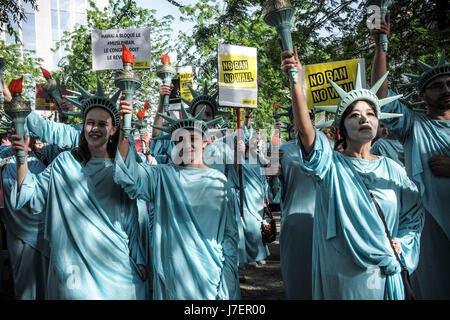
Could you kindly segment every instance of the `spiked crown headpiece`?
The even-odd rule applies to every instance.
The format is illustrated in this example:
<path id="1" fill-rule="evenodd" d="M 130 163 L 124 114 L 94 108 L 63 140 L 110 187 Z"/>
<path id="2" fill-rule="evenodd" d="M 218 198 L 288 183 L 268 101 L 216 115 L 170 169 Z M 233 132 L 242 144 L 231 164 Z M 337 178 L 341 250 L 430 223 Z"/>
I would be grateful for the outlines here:
<path id="1" fill-rule="evenodd" d="M 286 122 L 283 121 L 282 124 L 282 129 L 284 130 L 280 130 L 280 133 L 285 133 L 289 134 L 290 131 L 292 127 L 293 127 L 295 126 L 290 123 Z"/>
<path id="2" fill-rule="evenodd" d="M 431 66 L 422 61 L 418 61 L 423 70 L 422 74 L 418 75 L 406 73 L 404 75 L 416 81 L 406 84 L 399 85 L 402 87 L 416 87 L 419 91 L 423 91 L 426 85 L 433 79 L 439 76 L 443 75 L 450 74 L 450 63 L 445 63 L 445 50 L 442 50 L 440 58 L 436 66 Z"/>
<path id="3" fill-rule="evenodd" d="M 227 114 L 227 113 L 219 110 L 219 106 L 217 100 L 218 93 L 212 94 L 214 95 L 209 95 L 209 91 L 207 86 L 207 82 L 205 79 L 204 84 L 203 92 L 201 94 L 197 92 L 190 86 L 188 87 L 194 99 L 190 101 L 182 97 L 179 98 L 183 101 L 189 106 L 188 112 L 193 115 L 196 108 L 199 104 L 204 103 L 210 105 L 212 109 L 214 116 L 223 115 Z"/>
<path id="4" fill-rule="evenodd" d="M 327 79 L 328 81 L 336 91 L 340 98 L 340 100 L 337 106 L 319 106 L 314 108 L 315 110 L 331 112 L 335 114 L 335 119 L 315 126 L 318 128 L 333 126 L 339 128 L 342 120 L 342 116 L 346 109 L 355 102 L 361 100 L 368 101 L 374 106 L 377 118 L 380 119 L 385 119 L 403 116 L 402 114 L 386 113 L 381 113 L 381 107 L 402 97 L 402 95 L 398 95 L 382 99 L 378 99 L 376 94 L 379 89 L 386 78 L 389 72 L 387 72 L 375 83 L 371 89 L 366 89 L 362 88 L 359 65 L 358 64 L 354 88 L 356 89 L 347 92 L 331 80 Z"/>
<path id="5" fill-rule="evenodd" d="M 231 129 L 232 127 L 231 121 L 229 120 L 223 120 L 217 125 L 217 129 L 220 130 Z"/>
<path id="6" fill-rule="evenodd" d="M 112 118 L 113 126 L 120 126 L 120 120 L 117 105 L 117 101 L 120 95 L 121 89 L 117 90 L 111 98 L 105 95 L 100 81 L 97 77 L 97 89 L 95 93 L 96 94 L 92 94 L 80 86 L 78 83 L 74 82 L 74 84 L 80 92 L 73 91 L 67 90 L 75 95 L 73 96 L 64 96 L 68 101 L 72 102 L 74 106 L 78 107 L 81 111 L 83 119 L 85 118 L 87 114 L 92 108 L 97 107 L 101 108 L 109 112 Z"/>
<path id="7" fill-rule="evenodd" d="M 222 118 L 219 117 L 207 122 L 202 121 L 203 115 L 206 109 L 205 105 L 196 116 L 192 117 L 189 116 L 188 111 L 181 105 L 181 119 L 174 118 L 162 113 L 157 113 L 162 117 L 168 122 L 169 126 L 163 126 L 153 125 L 151 126 L 166 133 L 165 135 L 160 134 L 159 136 L 152 138 L 158 140 L 170 140 L 174 132 L 179 129 L 191 129 L 198 130 L 202 132 L 202 134 L 206 135 L 209 128 L 214 125 L 221 122 Z"/>

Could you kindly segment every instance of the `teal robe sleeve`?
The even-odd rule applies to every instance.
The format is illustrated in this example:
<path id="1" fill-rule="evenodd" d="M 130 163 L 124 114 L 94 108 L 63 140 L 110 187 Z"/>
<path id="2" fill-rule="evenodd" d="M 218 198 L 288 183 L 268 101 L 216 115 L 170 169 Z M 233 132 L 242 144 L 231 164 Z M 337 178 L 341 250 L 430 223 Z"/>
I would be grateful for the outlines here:
<path id="1" fill-rule="evenodd" d="M 333 150 L 327 140 L 320 139 L 320 135 L 324 134 L 316 129 L 315 128 L 316 134 L 313 150 L 307 155 L 305 153 L 299 137 L 298 136 L 297 142 L 300 148 L 300 159 L 305 161 L 301 161 L 301 167 L 304 172 L 309 175 L 318 180 L 322 180 L 325 176 L 327 172 L 330 168 L 332 161 L 332 154 Z"/>
<path id="2" fill-rule="evenodd" d="M 11 191 L 11 204 L 14 210 L 18 210 L 28 204 L 30 213 L 37 214 L 44 212 L 46 207 L 46 203 L 49 187 L 49 182 L 51 174 L 51 165 L 44 170 L 44 171 L 37 175 L 33 174 L 28 170 L 19 192 L 17 190 L 17 179 L 13 184 Z"/>
<path id="3" fill-rule="evenodd" d="M 156 159 L 158 163 L 165 164 L 173 162 L 171 160 L 172 152 L 174 149 L 174 142 L 170 140 L 152 140 L 151 144 L 150 145 L 150 152 L 152 156 Z"/>
<path id="4" fill-rule="evenodd" d="M 412 132 L 416 116 L 416 112 L 410 109 L 399 100 L 395 100 L 395 101 L 383 106 L 382 111 L 388 113 L 398 113 L 404 115 L 401 117 L 386 119 L 382 120 L 383 123 L 403 145 L 408 137 Z M 396 93 L 390 90 L 388 92 L 388 97 L 396 95 Z"/>
<path id="5" fill-rule="evenodd" d="M 131 139 L 130 138 L 129 152 L 124 162 L 119 151 L 117 151 L 115 161 L 116 166 L 114 176 L 114 180 L 121 185 L 121 186 L 131 199 L 140 199 L 146 201 L 152 202 L 154 197 L 158 177 L 157 170 L 158 166 L 151 166 L 141 162 L 142 161 L 136 151 Z"/>
<path id="6" fill-rule="evenodd" d="M 82 125 L 70 125 L 43 119 L 36 112 L 32 112 L 26 117 L 25 132 L 31 136 L 39 137 L 41 141 L 56 145 L 63 149 L 71 149 L 77 146 L 82 129 Z"/>
<path id="7" fill-rule="evenodd" d="M 375 155 L 378 155 L 387 157 L 393 160 L 399 164 L 399 165 L 403 166 L 403 163 L 400 161 L 399 156 L 399 152 L 403 152 L 403 147 L 398 140 L 393 140 L 383 139 L 381 138 L 376 141 L 371 147 L 370 152 Z"/>
<path id="8" fill-rule="evenodd" d="M 6 158 L 10 156 L 13 156 L 14 154 L 12 150 L 11 146 L 0 146 L 0 158 Z"/>

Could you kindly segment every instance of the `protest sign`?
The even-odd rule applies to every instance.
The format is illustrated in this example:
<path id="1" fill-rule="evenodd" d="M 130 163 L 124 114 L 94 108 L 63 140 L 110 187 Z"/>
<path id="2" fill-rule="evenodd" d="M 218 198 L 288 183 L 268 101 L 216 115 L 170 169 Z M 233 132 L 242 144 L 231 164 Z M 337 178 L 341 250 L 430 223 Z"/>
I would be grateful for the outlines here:
<path id="1" fill-rule="evenodd" d="M 222 44 L 218 44 L 218 51 L 219 86 L 219 105 L 225 107 L 233 107 L 238 108 L 242 107 L 249 108 L 257 108 L 257 52 L 256 48 Z"/>
<path id="2" fill-rule="evenodd" d="M 304 66 L 304 77 L 306 89 L 306 94 L 308 107 L 311 108 L 318 106 L 337 105 L 339 101 L 339 96 L 328 82 L 327 78 L 333 81 L 346 91 L 348 92 L 354 89 L 354 85 L 358 63 L 361 70 L 361 79 L 363 87 L 365 87 L 365 66 L 364 59 L 355 59 L 353 60 L 349 60 L 325 63 Z"/>
<path id="3" fill-rule="evenodd" d="M 138 28 L 136 29 L 121 29 L 99 30 L 92 30 L 92 56 L 93 70 L 110 70 L 121 69 L 123 68 L 122 57 L 122 41 L 133 55 L 135 60 L 134 65 L 134 69 L 146 69 L 150 68 L 151 53 L 150 38 L 150 28 Z"/>
<path id="4" fill-rule="evenodd" d="M 173 79 L 172 78 L 172 83 L 174 87 L 169 98 L 169 110 L 180 110 L 182 101 L 179 97 L 181 97 L 190 101 L 194 98 L 193 97 L 189 89 L 189 86 L 193 87 L 193 81 L 192 66 L 181 66 L 176 68 L 177 72 L 177 76 Z M 188 107 L 183 101 L 183 107 L 187 108 Z"/>

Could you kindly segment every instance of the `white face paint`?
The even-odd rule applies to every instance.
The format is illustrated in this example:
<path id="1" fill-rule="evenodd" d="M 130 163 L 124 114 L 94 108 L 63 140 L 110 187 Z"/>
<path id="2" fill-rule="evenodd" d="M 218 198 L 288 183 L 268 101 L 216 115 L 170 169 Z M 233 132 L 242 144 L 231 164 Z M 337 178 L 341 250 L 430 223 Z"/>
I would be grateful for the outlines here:
<path id="1" fill-rule="evenodd" d="M 101 108 L 92 108 L 86 116 L 84 128 L 84 134 L 89 146 L 93 148 L 101 148 L 105 146 L 108 142 L 109 138 L 116 132 L 117 128 L 112 125 L 112 119 L 110 114 L 105 110 Z"/>
<path id="2" fill-rule="evenodd" d="M 374 139 L 377 133 L 378 125 L 378 119 L 376 116 L 375 112 L 368 102 L 360 100 L 362 101 L 357 101 L 352 110 L 347 116 L 344 120 L 344 126 L 347 132 L 347 138 L 349 142 L 354 141 L 359 143 L 363 142 L 368 142 Z"/>

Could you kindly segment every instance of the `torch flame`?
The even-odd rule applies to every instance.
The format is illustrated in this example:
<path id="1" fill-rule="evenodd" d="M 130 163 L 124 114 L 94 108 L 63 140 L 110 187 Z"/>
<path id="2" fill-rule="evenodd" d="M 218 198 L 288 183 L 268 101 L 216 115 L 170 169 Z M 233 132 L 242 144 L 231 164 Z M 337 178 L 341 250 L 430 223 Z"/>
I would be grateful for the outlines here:
<path id="1" fill-rule="evenodd" d="M 162 63 L 170 63 L 170 58 L 167 54 L 161 57 L 160 58 Z"/>
<path id="2" fill-rule="evenodd" d="M 123 63 L 129 63 L 134 64 L 134 57 L 130 50 L 126 47 L 124 43 L 122 42 L 123 51 L 122 52 L 122 59 Z"/>
<path id="3" fill-rule="evenodd" d="M 41 67 L 40 68 L 44 77 L 47 79 L 51 77 L 51 73 L 45 69 Z"/>
<path id="4" fill-rule="evenodd" d="M 150 107 L 150 104 L 147 100 L 144 104 L 144 108 L 147 109 Z"/>
<path id="5" fill-rule="evenodd" d="M 145 116 L 145 110 L 140 110 L 137 114 L 137 118 L 139 119 L 143 119 Z"/>
<path id="6" fill-rule="evenodd" d="M 21 78 L 11 80 L 11 81 L 8 87 L 11 93 L 12 94 L 19 93 L 19 95 L 22 91 L 23 87 L 22 83 L 23 81 L 23 74 Z"/>

